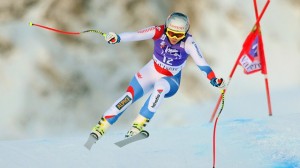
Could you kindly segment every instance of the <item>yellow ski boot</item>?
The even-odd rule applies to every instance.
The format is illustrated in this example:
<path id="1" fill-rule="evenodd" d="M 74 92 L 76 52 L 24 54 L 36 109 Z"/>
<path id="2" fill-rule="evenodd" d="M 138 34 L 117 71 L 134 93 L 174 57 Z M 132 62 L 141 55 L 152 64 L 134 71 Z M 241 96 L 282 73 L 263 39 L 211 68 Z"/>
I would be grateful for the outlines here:
<path id="1" fill-rule="evenodd" d="M 128 138 L 137 134 L 140 133 L 149 121 L 150 120 L 140 115 L 138 115 L 138 116 L 133 123 L 132 127 L 127 133 L 125 136 L 125 138 Z"/>
<path id="2" fill-rule="evenodd" d="M 106 119 L 105 118 L 101 118 L 101 119 L 95 127 L 93 127 L 91 134 L 95 135 L 98 141 L 105 132 L 109 127 L 110 125 Z"/>

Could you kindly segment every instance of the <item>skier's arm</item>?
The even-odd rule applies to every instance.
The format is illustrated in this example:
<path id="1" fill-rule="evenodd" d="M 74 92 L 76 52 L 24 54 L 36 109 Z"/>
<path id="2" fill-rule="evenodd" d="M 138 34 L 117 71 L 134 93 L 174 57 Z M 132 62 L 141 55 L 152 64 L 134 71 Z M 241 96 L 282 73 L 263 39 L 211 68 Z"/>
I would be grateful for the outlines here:
<path id="1" fill-rule="evenodd" d="M 147 40 L 152 38 L 153 40 L 159 33 L 160 35 L 163 30 L 163 26 L 152 26 L 140 30 L 136 32 L 125 32 L 118 34 L 111 32 L 107 33 L 105 40 L 110 44 L 115 44 L 120 42 L 120 41 L 124 42 L 135 41 Z"/>
<path id="2" fill-rule="evenodd" d="M 150 39 L 154 37 L 156 30 L 156 26 L 150 26 L 152 27 L 145 28 L 140 30 L 136 32 L 124 32 L 119 34 L 120 37 L 122 41 L 123 42 L 138 41 Z"/>
<path id="3" fill-rule="evenodd" d="M 195 42 L 192 37 L 188 37 L 188 38 L 185 45 L 185 49 L 186 51 L 192 58 L 201 71 L 204 71 L 202 72 L 206 73 L 208 79 L 210 80 L 216 77 L 215 76 L 215 75 L 209 64 L 206 61 L 202 54 L 202 53 Z"/>
<path id="4" fill-rule="evenodd" d="M 161 26 L 150 26 L 152 27 L 145 28 L 140 30 L 136 32 L 125 32 L 118 34 L 111 32 L 108 33 L 106 39 L 107 42 L 108 40 L 108 43 L 113 44 L 117 43 L 121 41 L 123 42 L 138 41 L 144 40 L 151 39 L 155 38 L 161 31 L 163 27 Z"/>
<path id="5" fill-rule="evenodd" d="M 206 75 L 212 85 L 216 87 L 223 87 L 224 83 L 222 78 L 216 78 L 214 71 L 212 70 L 210 66 L 206 61 L 197 45 L 192 37 L 188 37 L 188 38 L 185 45 L 185 49 L 188 54 L 192 57 L 194 61 L 201 71 L 203 71 Z"/>

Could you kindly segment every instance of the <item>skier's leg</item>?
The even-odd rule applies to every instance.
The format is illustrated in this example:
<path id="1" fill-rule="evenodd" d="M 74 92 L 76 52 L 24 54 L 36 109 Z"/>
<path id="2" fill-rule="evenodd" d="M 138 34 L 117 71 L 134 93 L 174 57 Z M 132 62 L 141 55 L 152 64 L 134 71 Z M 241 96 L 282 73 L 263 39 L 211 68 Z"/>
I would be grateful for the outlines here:
<path id="1" fill-rule="evenodd" d="M 164 99 L 165 98 L 173 96 L 178 90 L 180 83 L 180 74 L 177 75 L 179 76 L 165 77 L 164 77 L 160 79 L 155 83 L 154 88 L 152 93 L 147 100 L 141 110 L 138 116 L 133 123 L 131 130 L 127 133 L 126 137 L 129 137 L 134 135 L 138 133 L 143 130 L 143 129 L 153 116 Z"/>
<path id="2" fill-rule="evenodd" d="M 133 78 L 130 83 L 125 93 L 107 110 L 103 115 L 101 119 L 98 123 L 94 128 L 92 132 L 93 133 L 97 135 L 98 137 L 102 136 L 110 125 L 114 124 L 127 108 L 133 103 L 139 99 L 146 93 L 150 91 L 152 87 L 155 80 L 151 77 L 154 76 L 150 73 L 153 73 L 152 69 L 151 69 L 153 62 L 150 62 L 144 66 Z"/>
<path id="3" fill-rule="evenodd" d="M 177 74 L 176 76 L 168 77 L 164 77 L 159 80 L 156 82 L 152 93 L 145 103 L 141 110 L 140 111 L 140 115 L 141 115 L 149 119 L 151 119 L 161 103 L 164 99 L 172 96 L 178 91 L 180 84 L 180 80 L 181 74 Z"/>
<path id="4" fill-rule="evenodd" d="M 105 112 L 100 120 L 96 126 L 92 129 L 92 133 L 94 133 L 98 138 L 99 139 L 107 130 L 112 124 L 114 124 L 127 108 L 134 102 L 139 99 L 143 95 L 143 91 L 140 85 L 136 82 L 136 78 L 134 77 L 131 82 L 129 87 L 128 87 L 126 92 Z"/>
<path id="5" fill-rule="evenodd" d="M 148 75 L 145 72 L 149 73 L 146 66 L 139 72 L 134 76 L 129 85 L 125 94 L 121 97 L 104 113 L 103 118 L 105 118 L 111 125 L 115 123 L 117 120 L 130 105 L 139 99 L 146 93 L 148 93 L 151 89 L 153 85 L 153 79 L 145 77 Z M 142 74 L 145 78 L 141 78 Z"/>

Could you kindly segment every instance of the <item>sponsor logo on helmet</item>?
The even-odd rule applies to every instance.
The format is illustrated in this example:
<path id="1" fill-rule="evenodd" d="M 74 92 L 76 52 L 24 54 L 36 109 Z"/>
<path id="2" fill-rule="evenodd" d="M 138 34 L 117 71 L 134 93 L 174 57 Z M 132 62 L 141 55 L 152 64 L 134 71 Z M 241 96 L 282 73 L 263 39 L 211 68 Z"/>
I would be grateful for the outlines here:
<path id="1" fill-rule="evenodd" d="M 174 30 L 181 31 L 185 31 L 185 27 L 184 26 L 180 26 L 174 25 L 170 23 L 169 26 L 169 28 Z"/>

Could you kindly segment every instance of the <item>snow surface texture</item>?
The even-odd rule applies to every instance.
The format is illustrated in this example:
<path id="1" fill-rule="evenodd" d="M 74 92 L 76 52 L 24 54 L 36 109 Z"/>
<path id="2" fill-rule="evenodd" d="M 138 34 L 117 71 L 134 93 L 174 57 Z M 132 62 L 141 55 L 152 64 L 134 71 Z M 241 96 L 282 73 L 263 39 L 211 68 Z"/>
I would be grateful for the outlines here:
<path id="1" fill-rule="evenodd" d="M 92 28 L 114 32 L 132 31 L 152 25 L 162 24 L 170 11 L 181 11 L 189 14 L 191 21 L 191 32 L 217 75 L 226 78 L 229 74 L 243 42 L 255 22 L 252 1 L 228 0 L 192 1 L 188 3 L 184 1 L 158 0 L 133 2 L 128 0 L 74 1 L 47 0 L 43 1 L 31 0 L 0 1 L 0 140 L 0 167 L 16 168 L 67 167 L 132 167 L 140 161 L 143 167 L 212 167 L 212 124 L 208 122 L 219 93 L 217 89 L 212 87 L 190 59 L 185 68 L 181 87 L 177 95 L 165 101 L 147 128 L 151 135 L 147 140 L 120 149 L 112 143 L 123 138 L 136 114 L 143 103 L 143 99 L 132 106 L 97 144 L 89 153 L 83 146 L 89 132 L 101 115 L 123 92 L 133 74 L 151 58 L 152 45 L 150 41 L 137 43 L 121 43 L 117 45 L 108 45 L 101 37 L 91 34 L 75 37 L 59 35 L 51 32 L 28 26 L 30 21 L 71 31 L 79 31 Z M 239 66 L 226 93 L 225 107 L 219 121 L 217 132 L 217 167 L 294 168 L 299 167 L 300 157 L 299 118 L 300 114 L 300 77 L 298 73 L 300 69 L 300 0 L 272 0 L 261 23 L 264 41 L 274 116 L 268 117 L 263 75 L 258 73 L 246 77 Z M 264 1 L 259 1 L 260 8 Z"/>
<path id="2" fill-rule="evenodd" d="M 123 138 L 127 130 L 118 130 L 113 128 L 88 151 L 83 145 L 89 134 L 79 134 L 76 136 L 69 136 L 13 141 L 0 141 L 0 147 L 1 151 L 0 156 L 0 167 L 15 168 L 37 168 L 41 167 L 46 168 L 61 167 L 79 168 L 83 167 L 88 168 L 101 167 L 114 168 L 139 166 L 145 168 L 185 168 L 212 167 L 212 136 L 213 124 L 207 122 L 208 115 L 202 112 L 211 110 L 214 103 L 206 103 L 202 105 L 193 107 L 179 106 L 177 113 L 183 113 L 189 119 L 189 123 L 178 126 L 167 127 L 163 126 L 159 128 L 154 126 L 157 122 L 161 122 L 161 115 L 159 114 L 146 129 L 151 133 L 149 138 L 129 145 L 122 148 L 118 147 L 113 143 Z M 216 167 L 229 167 L 236 168 L 240 167 L 249 168 L 300 168 L 300 147 L 299 122 L 300 118 L 298 109 L 300 108 L 299 101 L 299 97 L 293 93 L 300 90 L 291 89 L 285 92 L 273 92 L 274 116 L 271 117 L 267 116 L 265 98 L 258 93 L 236 99 L 228 97 L 225 98 L 225 107 L 219 119 L 217 130 L 217 136 Z M 289 99 L 289 107 L 282 99 L 284 98 Z M 250 102 L 256 103 L 255 107 L 249 106 Z"/>

